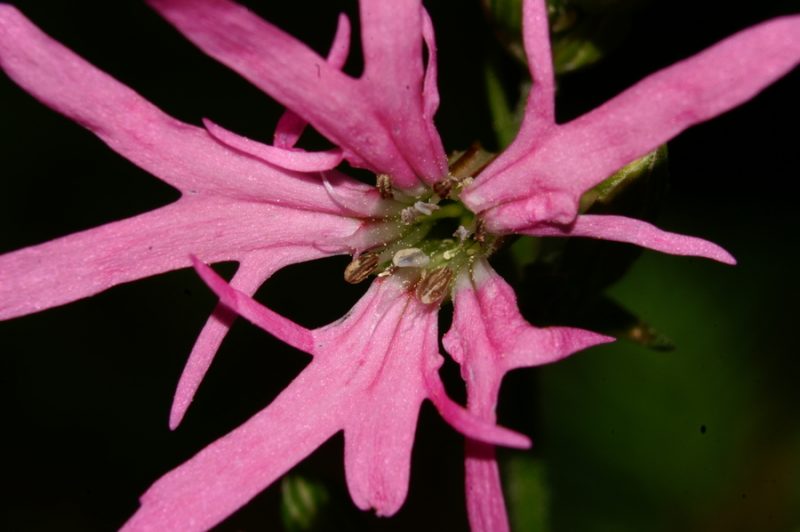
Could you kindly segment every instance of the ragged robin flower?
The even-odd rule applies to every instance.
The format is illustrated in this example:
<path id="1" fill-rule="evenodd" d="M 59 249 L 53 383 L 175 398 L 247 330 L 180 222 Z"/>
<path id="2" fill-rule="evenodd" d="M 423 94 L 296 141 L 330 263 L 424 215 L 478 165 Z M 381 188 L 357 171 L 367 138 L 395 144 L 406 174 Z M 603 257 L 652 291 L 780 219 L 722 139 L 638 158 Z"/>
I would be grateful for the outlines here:
<path id="1" fill-rule="evenodd" d="M 228 65 L 289 109 L 278 124 L 272 145 L 241 137 L 207 120 L 201 128 L 178 122 L 40 32 L 13 7 L 0 3 L 0 64 L 10 78 L 42 102 L 87 127 L 117 152 L 182 192 L 179 201 L 155 211 L 0 256 L 0 317 L 8 319 L 73 301 L 121 283 L 193 264 L 221 302 L 201 333 L 178 385 L 170 423 L 177 427 L 230 325 L 225 313 L 236 312 L 314 359 L 272 403 L 238 428 L 157 481 L 143 496 L 140 510 L 124 525 L 127 530 L 203 530 L 218 524 L 338 431 L 344 431 L 347 482 L 356 505 L 388 516 L 399 510 L 407 491 L 411 448 L 420 404 L 429 398 L 446 421 L 467 436 L 467 505 L 473 530 L 508 529 L 493 445 L 528 446 L 526 437 L 495 426 L 495 406 L 502 376 L 511 369 L 551 362 L 610 338 L 568 327 L 535 328 L 520 316 L 512 290 L 487 261 L 512 234 L 591 237 L 631 243 L 669 253 L 700 256 L 732 264 L 732 256 L 711 242 L 667 232 L 633 218 L 581 214 L 580 197 L 613 173 L 689 127 L 744 102 L 795 66 L 800 58 L 800 18 L 786 16 L 746 30 L 693 57 L 649 77 L 598 108 L 566 124 L 555 123 L 553 77 L 544 1 L 527 0 L 523 12 L 525 49 L 534 84 L 517 139 L 494 160 L 470 149 L 448 159 L 432 119 L 439 104 L 433 24 L 418 0 L 361 0 L 360 5 L 364 73 L 356 79 L 339 71 L 348 53 L 349 24 L 343 16 L 327 60 L 239 5 L 226 0 L 150 0 L 150 5 L 208 54 Z M 278 268 L 343 252 L 354 257 L 343 273 L 345 282 L 370 284 L 366 294 L 343 319 L 310 331 L 249 298 Z M 461 366 L 469 397 L 466 410 L 449 400 L 439 378 L 437 310 L 451 299 L 456 310 L 443 345 Z M 308 152 L 294 146 L 308 123 L 337 146 L 332 151 Z M 374 173 L 374 186 L 361 184 L 336 169 L 343 161 Z M 233 260 L 240 265 L 230 285 L 205 264 Z"/>

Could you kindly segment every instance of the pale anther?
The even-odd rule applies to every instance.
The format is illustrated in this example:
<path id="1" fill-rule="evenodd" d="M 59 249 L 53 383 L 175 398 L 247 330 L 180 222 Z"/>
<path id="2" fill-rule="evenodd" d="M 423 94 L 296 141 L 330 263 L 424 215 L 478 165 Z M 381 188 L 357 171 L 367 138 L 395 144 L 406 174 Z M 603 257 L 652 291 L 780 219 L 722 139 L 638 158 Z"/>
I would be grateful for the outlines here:
<path id="1" fill-rule="evenodd" d="M 457 229 L 453 234 L 453 236 L 458 238 L 462 243 L 473 234 L 461 224 Z"/>
<path id="2" fill-rule="evenodd" d="M 400 214 L 401 222 L 404 224 L 409 225 L 415 221 L 419 213 L 412 207 L 407 207 L 402 209 Z"/>
<path id="3" fill-rule="evenodd" d="M 439 206 L 435 204 L 420 201 L 416 201 L 413 207 L 416 211 L 423 215 L 427 216 L 431 215 L 434 211 L 439 209 Z"/>
<path id="4" fill-rule="evenodd" d="M 427 266 L 430 262 L 430 257 L 418 248 L 408 248 L 397 251 L 392 258 L 392 264 L 400 268 L 421 268 Z"/>

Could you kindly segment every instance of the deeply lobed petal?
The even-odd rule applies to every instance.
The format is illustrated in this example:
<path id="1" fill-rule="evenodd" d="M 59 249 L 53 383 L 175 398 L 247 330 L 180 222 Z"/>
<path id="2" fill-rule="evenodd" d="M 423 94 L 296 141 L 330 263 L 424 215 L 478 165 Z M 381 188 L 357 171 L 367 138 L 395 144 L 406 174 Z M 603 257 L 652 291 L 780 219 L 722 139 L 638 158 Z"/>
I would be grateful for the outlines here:
<path id="1" fill-rule="evenodd" d="M 380 38 L 365 38 L 366 63 L 365 80 L 355 80 L 340 72 L 303 44 L 237 4 L 226 0 L 150 0 L 149 4 L 204 51 L 239 73 L 311 124 L 324 135 L 342 148 L 345 157 L 351 164 L 390 175 L 397 187 L 417 188 L 421 180 L 436 181 L 444 175 L 446 160 L 438 135 L 431 137 L 432 128 L 427 126 L 428 117 L 422 117 L 421 66 L 418 80 L 405 78 L 402 85 L 387 86 L 369 75 L 414 74 L 421 59 L 420 44 L 413 45 L 413 39 L 421 43 L 421 26 L 418 1 L 405 0 L 393 17 L 398 20 L 384 20 L 386 13 L 381 4 L 365 6 L 361 16 L 365 19 L 364 35 L 377 35 L 383 26 L 411 31 L 407 44 L 396 50 L 384 50 L 397 55 L 375 58 L 369 50 L 382 51 Z M 407 103 L 409 107 L 397 107 L 397 98 Z M 416 60 L 408 54 L 416 50 L 419 56 Z"/>
<path id="2" fill-rule="evenodd" d="M 286 110 L 279 120 L 274 133 L 274 146 L 282 148 L 291 148 L 295 146 L 306 127 L 309 123 L 290 110 Z M 326 61 L 332 68 L 341 69 L 346 62 L 350 46 L 351 29 L 348 17 L 340 13 L 335 34 Z"/>
<path id="3" fill-rule="evenodd" d="M 204 118 L 203 122 L 209 134 L 221 143 L 231 148 L 287 170 L 302 172 L 321 172 L 333 169 L 342 161 L 343 156 L 340 149 L 316 152 L 308 152 L 303 150 L 277 147 L 264 144 L 242 136 L 225 129 L 209 120 Z"/>
<path id="4" fill-rule="evenodd" d="M 470 272 L 465 272 L 460 276 L 454 289 L 454 309 L 453 324 L 443 340 L 446 349 L 462 367 L 469 366 L 473 374 L 464 373 L 465 380 L 497 377 L 514 368 L 535 366 L 554 362 L 577 351 L 612 339 L 592 332 L 562 327 L 536 328 L 529 324 L 519 312 L 514 291 L 491 267 L 485 260 L 478 260 Z"/>
<path id="5" fill-rule="evenodd" d="M 88 128 L 122 156 L 183 192 L 192 195 L 224 195 L 241 199 L 275 202 L 300 208 L 337 212 L 337 208 L 319 185 L 318 179 L 294 173 L 283 172 L 226 148 L 215 141 L 202 129 L 182 123 L 168 116 L 130 89 L 94 67 L 43 33 L 13 7 L 3 4 L 0 8 L 0 66 L 16 83 L 43 103 Z"/>
<path id="6" fill-rule="evenodd" d="M 527 323 L 519 312 L 513 290 L 500 276 L 495 273 L 484 259 L 479 259 L 470 270 L 463 272 L 458 279 L 453 293 L 454 305 L 453 324 L 443 340 L 446 349 L 461 366 L 466 385 L 469 411 L 488 422 L 495 423 L 495 412 L 501 382 L 506 372 L 514 368 L 539 365 L 556 361 L 577 351 L 612 339 L 595 333 L 567 327 L 536 328 Z M 502 493 L 502 487 L 493 447 L 485 443 L 467 440 L 465 465 L 467 506 L 472 531 L 503 531 L 509 529 Z"/>
<path id="7" fill-rule="evenodd" d="M 664 231 L 644 221 L 617 215 L 579 215 L 574 224 L 567 226 L 549 226 L 543 225 L 532 228 L 518 230 L 522 234 L 539 236 L 586 237 L 628 243 L 674 255 L 694 256 L 708 258 L 727 264 L 736 265 L 735 257 L 719 246 L 703 239 Z"/>
<path id="8" fill-rule="evenodd" d="M 505 532 L 510 530 L 503 494 L 502 484 L 494 446 L 473 441 L 468 439 L 465 445 L 465 484 L 467 509 L 471 532 Z"/>
<path id="9" fill-rule="evenodd" d="M 417 301 L 399 276 L 376 281 L 344 319 L 310 332 L 270 311 L 226 283 L 208 267 L 196 261 L 197 270 L 226 306 L 286 341 L 315 355 L 309 366 L 268 407 L 227 436 L 214 443 L 158 481 L 142 496 L 142 506 L 126 525 L 125 530 L 158 530 L 165 529 L 200 530 L 214 526 L 340 429 L 345 431 L 345 461 L 348 483 L 355 503 L 362 508 L 374 508 L 381 515 L 390 515 L 398 510 L 407 493 L 411 451 L 420 404 L 432 392 L 426 381 L 439 365 L 437 334 L 437 308 Z M 467 421 L 468 413 L 459 414 L 470 435 L 497 442 L 492 424 L 481 420 Z M 235 466 L 225 469 L 225 462 L 234 460 Z M 291 446 L 290 442 L 298 437 L 303 443 Z M 442 388 L 434 393 L 445 395 Z"/>
<path id="10" fill-rule="evenodd" d="M 533 86 L 529 93 L 519 130 L 512 143 L 481 173 L 481 179 L 489 179 L 505 170 L 525 155 L 536 149 L 539 144 L 550 134 L 550 130 L 555 128 L 555 81 L 549 31 L 549 25 L 546 0 L 524 0 L 522 19 L 523 42 Z"/>
<path id="11" fill-rule="evenodd" d="M 123 531 L 152 531 L 177 530 L 188 532 L 208 530 L 223 520 L 276 480 L 342 428 L 343 411 L 350 405 L 345 390 L 330 384 L 341 384 L 340 369 L 330 364 L 317 364 L 315 359 L 270 405 L 233 431 L 205 448 L 185 463 L 165 475 L 151 486 L 141 498 L 141 507 L 123 527 Z"/>
<path id="12" fill-rule="evenodd" d="M 447 162 L 441 141 L 433 122 L 436 83 L 435 46 L 432 24 L 423 9 L 421 0 L 395 0 L 388 2 L 381 0 L 360 0 L 362 38 L 365 67 L 360 82 L 364 84 L 380 119 L 391 125 L 388 131 L 401 153 L 415 173 L 428 183 L 435 183 L 447 175 Z M 424 71 L 422 57 L 423 36 L 432 54 L 428 58 L 428 70 Z"/>
<path id="13" fill-rule="evenodd" d="M 236 317 L 236 313 L 220 302 L 213 311 L 197 338 L 180 377 L 170 411 L 169 426 L 171 430 L 175 430 L 181 422 L 212 362 L 217 351 Z M 261 285 L 275 272 L 284 266 L 313 259 L 307 248 L 285 248 L 283 249 L 251 253 L 240 262 L 236 272 L 230 282 L 230 286 L 251 297 Z"/>
<path id="14" fill-rule="evenodd" d="M 382 200 L 376 191 L 339 173 L 330 173 L 324 187 L 319 177 L 281 170 L 222 146 L 201 129 L 175 121 L 129 89 L 45 35 L 13 7 L 0 4 L 0 64 L 9 76 L 41 101 L 89 128 L 120 154 L 184 192 L 180 201 L 152 212 L 0 256 L 0 319 L 22 315 L 79 299 L 124 282 L 188 266 L 188 254 L 194 252 L 207 261 L 241 260 L 252 251 L 290 247 L 310 258 L 360 250 L 382 240 L 386 229 L 356 218 L 383 215 L 395 207 Z"/>
<path id="15" fill-rule="evenodd" d="M 314 258 L 350 251 L 343 243 L 333 249 L 331 242 L 344 242 L 362 226 L 361 220 L 283 208 L 272 205 L 187 197 L 167 206 L 148 213 L 5 254 L 0 257 L 0 320 L 43 310 L 95 294 L 118 284 L 189 266 L 189 254 L 194 253 L 207 262 L 239 260 L 254 250 L 287 247 L 306 248 Z"/>
<path id="16" fill-rule="evenodd" d="M 496 226 L 519 228 L 549 222 L 566 224 L 572 221 L 564 211 L 565 201 L 555 202 L 552 211 L 529 199 L 541 194 L 562 194 L 572 200 L 572 219 L 576 216 L 579 196 L 624 165 L 644 155 L 691 126 L 720 114 L 748 100 L 796 66 L 800 60 L 800 16 L 790 16 L 772 20 L 745 30 L 688 59 L 653 74 L 598 108 L 564 125 L 552 128 L 524 156 L 512 160 L 512 153 L 501 156 L 460 196 L 468 206 Z M 502 211 L 501 205 L 515 203 L 516 209 Z"/>

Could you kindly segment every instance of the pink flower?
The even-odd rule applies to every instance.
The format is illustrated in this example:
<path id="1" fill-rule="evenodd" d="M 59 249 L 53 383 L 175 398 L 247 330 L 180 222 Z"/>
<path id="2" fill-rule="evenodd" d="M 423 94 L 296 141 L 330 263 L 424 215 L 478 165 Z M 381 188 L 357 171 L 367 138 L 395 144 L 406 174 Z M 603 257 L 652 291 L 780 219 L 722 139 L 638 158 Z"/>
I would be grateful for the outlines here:
<path id="1" fill-rule="evenodd" d="M 114 285 L 190 265 L 193 253 L 195 268 L 220 298 L 220 304 L 198 338 L 176 392 L 170 426 L 178 425 L 230 324 L 233 310 L 287 343 L 314 356 L 308 367 L 263 411 L 156 482 L 142 497 L 142 506 L 126 525 L 126 529 L 205 529 L 216 525 L 341 429 L 345 434 L 345 469 L 355 504 L 389 516 L 401 506 L 407 490 L 410 454 L 420 403 L 429 398 L 448 422 L 467 436 L 467 502 L 473 530 L 508 529 L 493 444 L 527 447 L 528 439 L 494 425 L 498 390 L 504 374 L 514 368 L 544 364 L 609 339 L 590 332 L 567 328 L 536 329 L 521 318 L 511 289 L 487 264 L 501 236 L 510 232 L 539 236 L 581 236 L 623 241 L 674 254 L 702 256 L 729 263 L 735 260 L 718 246 L 704 240 L 673 234 L 632 218 L 578 214 L 578 199 L 616 170 L 693 125 L 743 103 L 800 61 L 800 16 L 777 19 L 746 30 L 696 56 L 653 75 L 593 111 L 566 124 L 554 123 L 554 87 L 544 0 L 524 2 L 524 38 L 534 84 L 520 132 L 513 144 L 476 177 L 451 169 L 432 119 L 438 105 L 433 27 L 419 0 L 360 0 L 365 71 L 357 80 L 339 71 L 348 52 L 349 24 L 343 17 L 327 61 L 275 27 L 229 0 L 150 0 L 152 6 L 208 54 L 228 65 L 291 110 L 280 120 L 272 146 L 241 137 L 207 120 L 203 129 L 178 122 L 41 33 L 14 8 L 0 3 L 0 65 L 12 79 L 42 102 L 89 128 L 117 152 L 182 192 L 179 201 L 155 211 L 0 256 L 0 319 L 19 316 L 89 296 Z M 289 264 L 344 252 L 355 256 L 344 275 L 351 283 L 379 274 L 359 303 L 342 320 L 316 330 L 304 329 L 249 298 L 272 273 Z M 451 293 L 455 308 L 452 328 L 444 337 L 445 348 L 461 365 L 468 392 L 467 411 L 448 399 L 438 376 L 437 310 Z M 294 148 L 307 122 L 338 146 L 330 151 L 312 153 Z M 366 186 L 332 169 L 343 160 L 376 173 L 378 188 Z M 444 217 L 474 218 L 449 238 L 429 237 L 430 228 Z M 203 263 L 239 261 L 240 267 L 229 286 Z"/>

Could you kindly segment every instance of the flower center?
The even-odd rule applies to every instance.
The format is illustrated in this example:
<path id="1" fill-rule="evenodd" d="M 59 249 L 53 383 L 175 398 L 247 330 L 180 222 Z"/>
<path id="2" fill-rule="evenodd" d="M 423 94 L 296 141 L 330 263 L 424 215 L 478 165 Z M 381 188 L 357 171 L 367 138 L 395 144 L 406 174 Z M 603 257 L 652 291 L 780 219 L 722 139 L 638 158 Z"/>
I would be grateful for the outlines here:
<path id="1" fill-rule="evenodd" d="M 346 268 L 344 274 L 345 280 L 353 284 L 362 282 L 374 274 L 380 277 L 402 275 L 419 301 L 425 304 L 439 304 L 448 296 L 452 282 L 464 268 L 469 268 L 477 258 L 490 256 L 499 246 L 502 237 L 486 233 L 481 220 L 458 200 L 459 193 L 492 160 L 493 156 L 475 146 L 450 158 L 449 176 L 414 197 L 392 189 L 388 176 L 378 176 L 377 184 L 383 198 L 391 198 L 405 205 L 398 213 L 382 220 L 396 225 L 395 238 L 356 256 Z"/>

